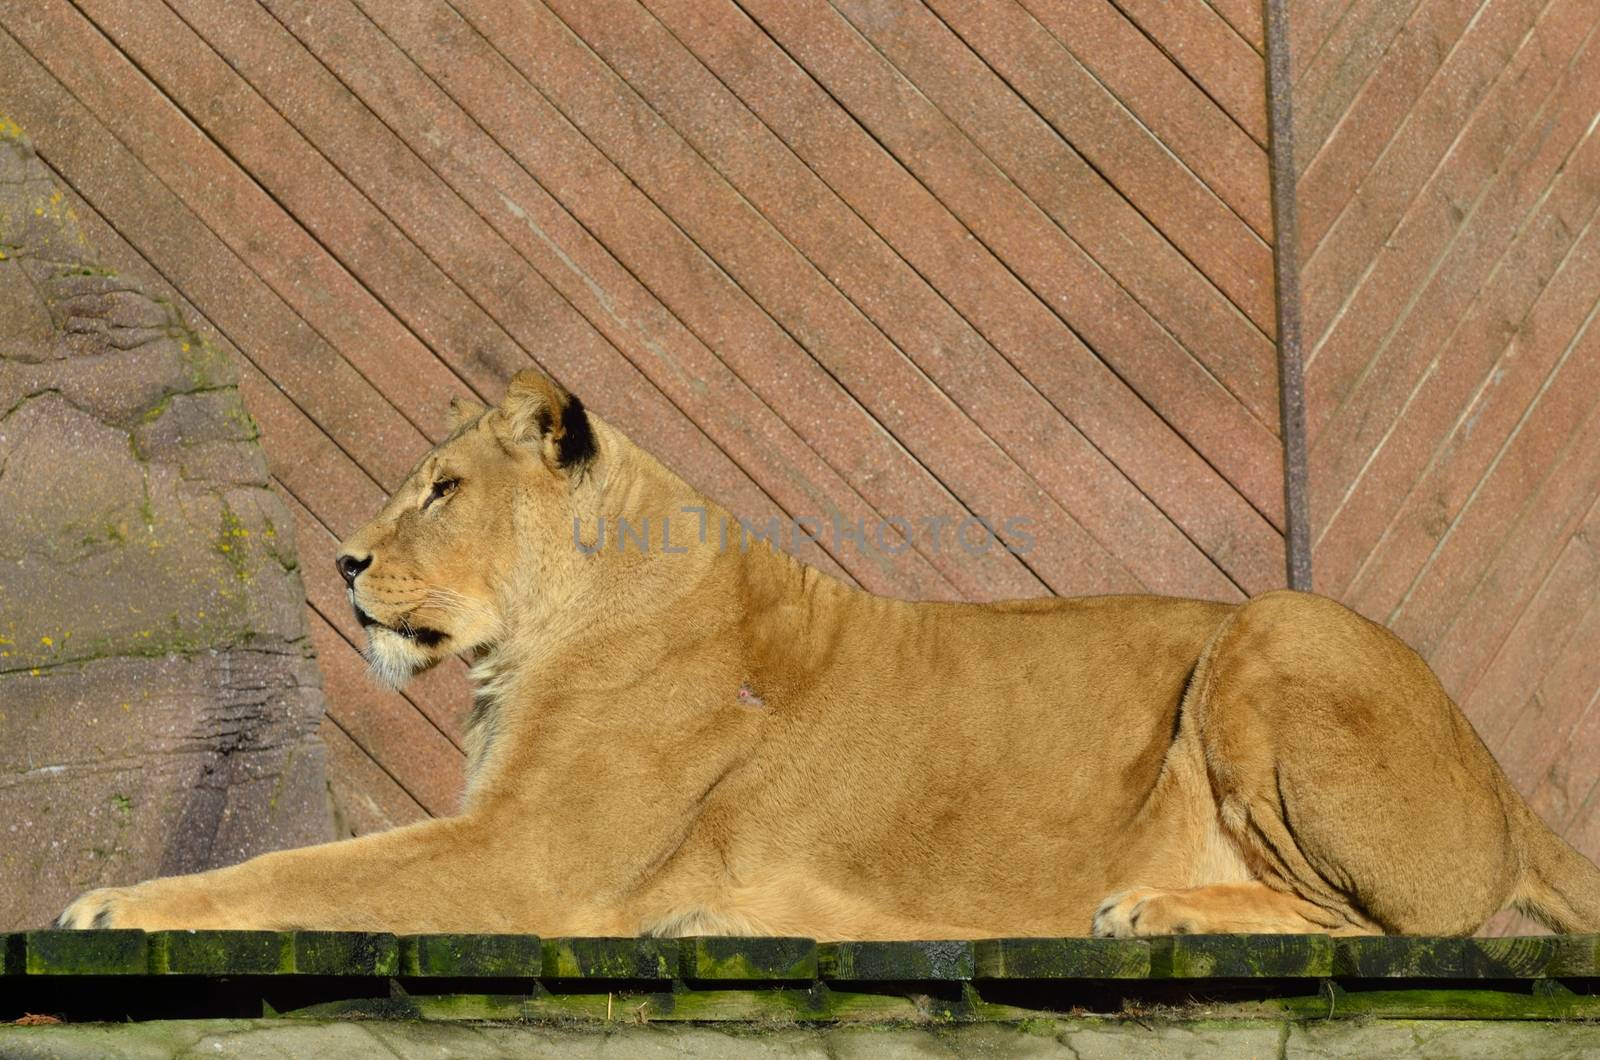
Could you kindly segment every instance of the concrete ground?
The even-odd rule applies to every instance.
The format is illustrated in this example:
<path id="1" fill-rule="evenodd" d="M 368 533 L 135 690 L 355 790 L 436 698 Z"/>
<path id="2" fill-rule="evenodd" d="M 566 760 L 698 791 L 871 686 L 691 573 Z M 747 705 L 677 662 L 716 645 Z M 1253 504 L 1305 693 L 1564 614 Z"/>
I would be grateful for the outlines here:
<path id="1" fill-rule="evenodd" d="M 0 1057 L 153 1060 L 171 1057 L 382 1058 L 481 1057 L 690 1057 L 712 1060 L 772 1057 L 853 1060 L 857 1058 L 1008 1057 L 1135 1058 L 1153 1060 L 1162 1058 L 1437 1057 L 1600 1057 L 1600 1025 L 1590 1023 L 1442 1020 L 1347 1020 L 1300 1023 L 1269 1021 L 1114 1021 L 1085 1018 L 1006 1024 L 927 1026 L 712 1026 L 677 1024 L 491 1024 L 370 1021 L 232 1020 L 0 1027 Z"/>

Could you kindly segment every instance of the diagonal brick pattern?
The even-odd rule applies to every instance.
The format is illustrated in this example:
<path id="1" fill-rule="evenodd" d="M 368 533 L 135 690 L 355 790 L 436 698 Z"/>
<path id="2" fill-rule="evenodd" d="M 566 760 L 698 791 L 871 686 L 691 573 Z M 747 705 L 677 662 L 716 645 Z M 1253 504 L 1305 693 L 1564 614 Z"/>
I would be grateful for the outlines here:
<path id="1" fill-rule="evenodd" d="M 1425 655 L 1524 793 L 1548 822 L 1591 857 L 1600 856 L 1600 792 L 1593 763 L 1600 755 L 1600 569 L 1595 544 L 1600 514 L 1600 332 L 1592 327 L 1600 291 L 1600 134 L 1600 10 L 1581 0 L 1424 0 L 1399 4 L 1355 0 L 1291 13 L 1297 189 L 1315 586 L 1396 630 Z"/>

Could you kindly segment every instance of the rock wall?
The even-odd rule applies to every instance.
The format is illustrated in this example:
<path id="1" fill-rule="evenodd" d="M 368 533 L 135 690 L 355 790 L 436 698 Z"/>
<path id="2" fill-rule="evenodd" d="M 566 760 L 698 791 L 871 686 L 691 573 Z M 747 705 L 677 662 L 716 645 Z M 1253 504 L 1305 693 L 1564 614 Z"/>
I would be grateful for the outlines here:
<path id="1" fill-rule="evenodd" d="M 19 130 L 0 119 L 0 929 L 42 926 L 81 889 L 232 863 L 264 851 L 332 838 L 322 744 L 315 734 L 325 704 L 307 633 L 289 512 L 269 489 L 266 467 L 228 361 L 189 330 L 173 308 L 99 266 L 63 197 Z"/>

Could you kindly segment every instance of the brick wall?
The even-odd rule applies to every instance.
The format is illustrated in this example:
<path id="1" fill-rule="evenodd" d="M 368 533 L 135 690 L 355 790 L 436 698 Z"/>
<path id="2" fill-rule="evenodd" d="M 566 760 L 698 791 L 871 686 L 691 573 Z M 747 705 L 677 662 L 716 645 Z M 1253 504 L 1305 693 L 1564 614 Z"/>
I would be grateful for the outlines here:
<path id="1" fill-rule="evenodd" d="M 1593 223 L 1600 200 L 1600 11 L 1588 2 L 1356 3 L 1337 18 L 1291 19 L 1301 282 L 1315 587 L 1395 629 L 1423 654 L 1545 819 L 1591 856 L 1600 855 L 1600 754 L 1600 556 L 1600 330 L 1591 327 L 1600 291 L 1600 230 Z"/>

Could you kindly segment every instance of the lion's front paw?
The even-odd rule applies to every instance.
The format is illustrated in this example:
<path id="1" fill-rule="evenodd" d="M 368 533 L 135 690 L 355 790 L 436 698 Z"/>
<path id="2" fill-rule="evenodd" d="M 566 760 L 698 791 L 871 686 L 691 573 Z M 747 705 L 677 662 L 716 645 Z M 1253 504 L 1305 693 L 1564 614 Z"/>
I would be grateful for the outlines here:
<path id="1" fill-rule="evenodd" d="M 135 888 L 101 888 L 84 893 L 76 899 L 60 914 L 55 923 L 56 928 L 75 929 L 93 929 L 126 927 L 126 911 L 131 902 L 131 896 Z"/>
<path id="2" fill-rule="evenodd" d="M 1126 938 L 1184 933 L 1192 929 L 1175 903 L 1168 901 L 1172 893 L 1152 888 L 1136 888 L 1109 896 L 1099 907 L 1093 917 L 1092 932 L 1095 937 Z"/>

